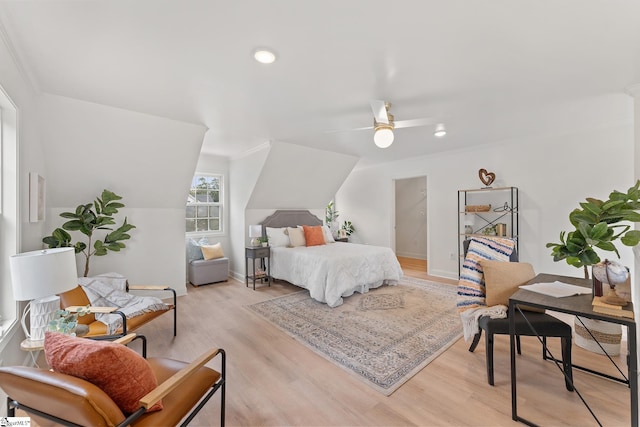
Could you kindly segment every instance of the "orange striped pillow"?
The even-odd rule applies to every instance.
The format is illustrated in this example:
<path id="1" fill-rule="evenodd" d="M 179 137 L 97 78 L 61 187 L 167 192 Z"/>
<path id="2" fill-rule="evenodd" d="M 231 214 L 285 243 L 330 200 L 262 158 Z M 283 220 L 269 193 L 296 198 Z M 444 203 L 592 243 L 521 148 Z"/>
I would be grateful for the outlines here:
<path id="1" fill-rule="evenodd" d="M 302 226 L 303 228 L 306 242 L 306 246 L 311 246 L 324 245 L 325 243 L 324 234 L 321 226 Z"/>

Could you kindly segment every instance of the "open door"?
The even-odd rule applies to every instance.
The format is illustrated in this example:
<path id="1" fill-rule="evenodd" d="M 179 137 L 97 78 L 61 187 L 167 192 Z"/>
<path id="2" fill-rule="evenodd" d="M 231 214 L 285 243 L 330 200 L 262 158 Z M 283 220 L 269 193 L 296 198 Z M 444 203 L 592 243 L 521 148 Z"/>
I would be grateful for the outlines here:
<path id="1" fill-rule="evenodd" d="M 427 179 L 425 175 L 419 177 L 395 180 L 395 246 L 396 254 L 403 264 L 408 264 L 413 269 L 427 272 Z"/>

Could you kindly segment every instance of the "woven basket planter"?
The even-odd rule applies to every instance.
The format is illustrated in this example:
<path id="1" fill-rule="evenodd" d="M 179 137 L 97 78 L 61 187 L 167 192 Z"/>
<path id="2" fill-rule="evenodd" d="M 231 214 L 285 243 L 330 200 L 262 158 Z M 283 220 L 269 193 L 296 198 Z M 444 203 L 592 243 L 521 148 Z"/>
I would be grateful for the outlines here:
<path id="1" fill-rule="evenodd" d="M 575 334 L 575 344 L 589 351 L 599 354 L 605 354 L 598 344 L 589 333 L 590 331 L 606 351 L 611 356 L 620 354 L 622 331 L 622 325 L 580 317 L 579 321 L 577 317 L 574 322 Z M 589 330 L 588 332 L 585 328 L 585 325 Z"/>

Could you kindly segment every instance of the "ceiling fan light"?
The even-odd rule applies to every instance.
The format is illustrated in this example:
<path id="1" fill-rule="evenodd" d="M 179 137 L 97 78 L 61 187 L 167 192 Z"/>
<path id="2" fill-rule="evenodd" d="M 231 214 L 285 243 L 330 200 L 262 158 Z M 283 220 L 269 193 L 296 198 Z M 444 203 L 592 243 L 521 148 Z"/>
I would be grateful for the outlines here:
<path id="1" fill-rule="evenodd" d="M 262 48 L 260 49 L 256 49 L 254 52 L 254 59 L 259 62 L 265 64 L 270 64 L 276 61 L 276 56 L 273 51 L 266 49 Z"/>
<path id="2" fill-rule="evenodd" d="M 445 136 L 447 132 L 446 131 L 444 124 L 438 124 L 436 127 L 434 134 L 435 137 L 441 137 Z"/>
<path id="3" fill-rule="evenodd" d="M 375 130 L 374 137 L 374 141 L 376 145 L 380 148 L 387 148 L 393 143 L 394 139 L 394 135 L 392 130 L 388 127 L 380 127 Z"/>

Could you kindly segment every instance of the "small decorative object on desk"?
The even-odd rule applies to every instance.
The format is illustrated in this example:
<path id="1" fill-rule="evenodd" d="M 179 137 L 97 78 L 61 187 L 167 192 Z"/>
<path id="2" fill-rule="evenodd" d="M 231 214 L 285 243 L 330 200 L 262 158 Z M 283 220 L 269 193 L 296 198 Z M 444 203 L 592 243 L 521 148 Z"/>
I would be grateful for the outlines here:
<path id="1" fill-rule="evenodd" d="M 592 305 L 593 311 L 599 313 L 606 314 L 619 317 L 634 318 L 634 312 L 629 308 L 623 307 L 619 305 L 609 304 L 604 301 L 604 297 L 600 297 L 596 296 L 593 300 Z"/>
<path id="2" fill-rule="evenodd" d="M 494 182 L 496 177 L 495 173 L 491 172 L 489 172 L 485 169 L 480 169 L 478 173 L 481 181 L 484 185 L 488 187 Z"/>
<path id="3" fill-rule="evenodd" d="M 627 306 L 627 300 L 617 295 L 615 287 L 619 284 L 623 283 L 629 278 L 629 272 L 627 268 L 618 262 L 605 259 L 605 260 L 593 265 L 592 270 L 593 276 L 602 283 L 610 285 L 610 290 L 606 296 L 602 297 L 604 303 L 620 306 Z"/>

